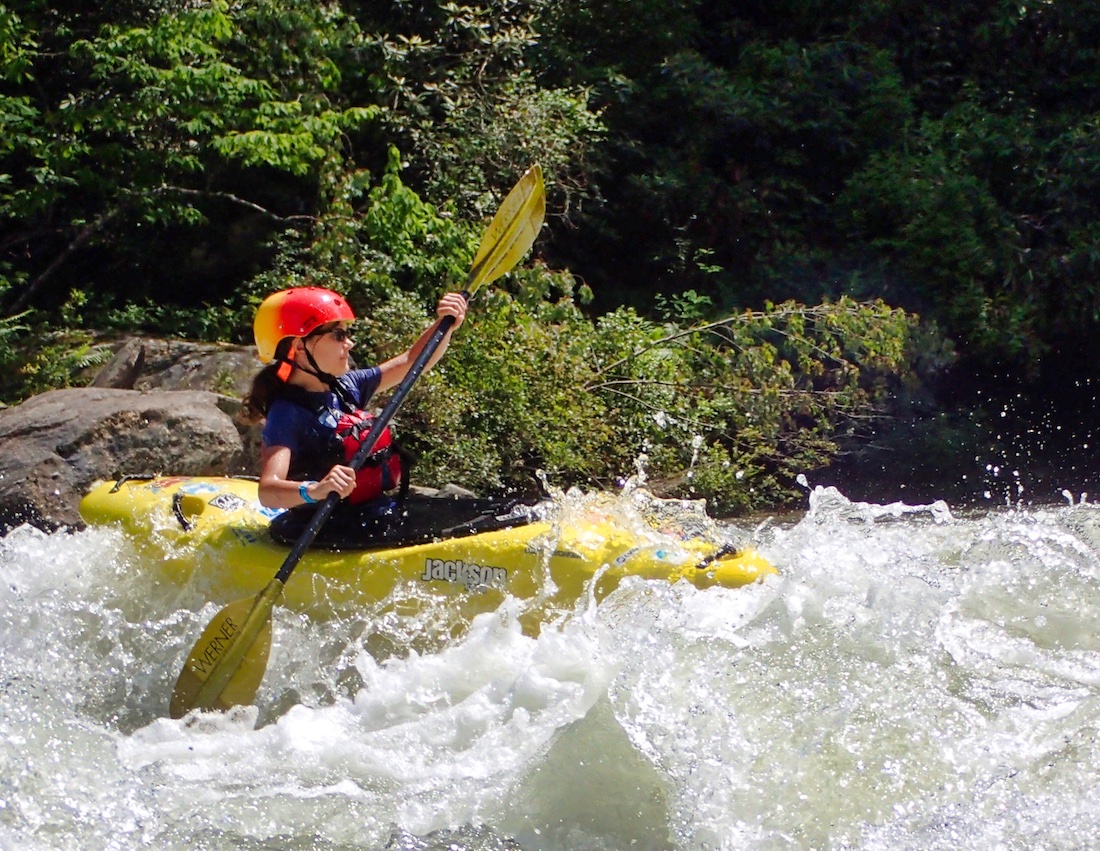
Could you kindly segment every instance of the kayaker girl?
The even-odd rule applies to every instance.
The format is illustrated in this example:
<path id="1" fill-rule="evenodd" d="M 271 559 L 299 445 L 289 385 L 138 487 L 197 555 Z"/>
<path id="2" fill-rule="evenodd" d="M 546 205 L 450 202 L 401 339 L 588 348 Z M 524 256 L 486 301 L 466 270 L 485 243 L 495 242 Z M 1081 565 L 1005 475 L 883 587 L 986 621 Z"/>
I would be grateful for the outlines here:
<path id="1" fill-rule="evenodd" d="M 466 313 L 466 299 L 459 293 L 444 294 L 437 307 L 438 318 L 407 351 L 374 367 L 351 369 L 350 356 L 355 341 L 349 336 L 349 324 L 356 318 L 348 302 L 336 292 L 318 287 L 300 287 L 278 292 L 266 298 L 257 310 L 253 326 L 260 359 L 268 365 L 258 373 L 243 406 L 243 418 L 254 423 L 264 419 L 260 476 L 258 490 L 260 502 L 270 508 L 293 508 L 315 504 L 334 491 L 365 517 L 376 517 L 394 504 L 386 493 L 407 483 L 406 471 L 388 428 L 379 439 L 374 452 L 358 474 L 346 464 L 370 429 L 371 417 L 364 410 L 375 393 L 398 386 L 444 316 L 455 317 L 451 332 L 462 324 Z M 433 366 L 446 350 L 452 335 L 448 332 L 425 368 Z"/>

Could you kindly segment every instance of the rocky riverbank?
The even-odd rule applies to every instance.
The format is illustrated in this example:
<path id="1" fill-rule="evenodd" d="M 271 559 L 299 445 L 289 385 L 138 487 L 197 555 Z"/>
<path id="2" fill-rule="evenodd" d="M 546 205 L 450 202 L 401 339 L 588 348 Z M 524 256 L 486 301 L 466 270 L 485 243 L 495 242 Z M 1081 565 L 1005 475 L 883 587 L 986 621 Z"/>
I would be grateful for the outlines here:
<path id="1" fill-rule="evenodd" d="M 0 535 L 25 522 L 47 531 L 80 526 L 79 501 L 94 481 L 121 476 L 166 473 L 186 475 L 236 474 L 253 475 L 257 472 L 258 432 L 235 421 L 240 399 L 260 365 L 252 347 L 132 338 L 117 343 L 115 356 L 99 370 L 88 387 L 46 392 L 0 412 Z"/>
<path id="2" fill-rule="evenodd" d="M 259 451 L 259 430 L 236 422 L 241 399 L 261 365 L 253 347 L 129 337 L 116 343 L 114 357 L 96 372 L 87 388 L 50 391 L 0 411 L 0 535 L 25 522 L 47 531 L 80 526 L 79 500 L 95 481 L 128 475 L 257 475 Z M 865 450 L 844 455 L 829 469 L 806 472 L 809 485 L 836 485 L 851 499 L 884 502 L 922 503 L 945 498 L 955 507 L 1094 500 L 1100 491 L 1100 468 L 1093 449 L 1100 441 L 1097 392 L 1085 379 L 1076 379 L 1075 394 L 1063 393 L 1057 405 L 1016 396 L 953 418 L 894 423 Z M 650 487 L 660 496 L 663 483 L 653 482 Z"/>

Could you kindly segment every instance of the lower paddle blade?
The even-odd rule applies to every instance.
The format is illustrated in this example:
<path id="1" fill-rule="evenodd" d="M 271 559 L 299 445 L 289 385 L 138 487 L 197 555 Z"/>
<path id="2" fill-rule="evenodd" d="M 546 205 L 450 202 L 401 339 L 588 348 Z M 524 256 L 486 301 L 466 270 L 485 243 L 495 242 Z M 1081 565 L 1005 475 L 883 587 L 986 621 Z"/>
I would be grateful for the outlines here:
<path id="1" fill-rule="evenodd" d="M 271 616 L 286 581 L 336 504 L 335 495 L 330 494 L 267 587 L 254 599 L 230 604 L 209 624 L 186 661 L 175 687 L 170 705 L 170 715 L 177 719 L 195 709 L 223 709 L 252 702 L 265 672 L 271 641 Z M 466 294 L 471 296 L 483 284 L 508 273 L 532 246 L 545 217 L 545 190 L 541 168 L 537 164 L 531 167 L 511 190 L 486 231 L 467 279 Z M 369 451 L 377 434 L 393 416 L 455 318 L 445 316 L 378 418 L 352 463 L 357 468 L 364 460 L 358 453 Z"/>
<path id="2" fill-rule="evenodd" d="M 251 704 L 265 673 L 272 639 L 270 612 L 263 618 L 250 617 L 263 598 L 236 601 L 223 608 L 207 626 L 185 663 L 175 686 L 170 705 L 171 718 L 180 718 L 195 708 L 224 710 L 233 706 Z M 229 675 L 225 685 L 212 694 L 209 682 L 216 669 L 222 677 Z M 233 658 L 240 654 L 241 658 L 234 671 L 226 671 L 227 666 L 232 667 Z"/>

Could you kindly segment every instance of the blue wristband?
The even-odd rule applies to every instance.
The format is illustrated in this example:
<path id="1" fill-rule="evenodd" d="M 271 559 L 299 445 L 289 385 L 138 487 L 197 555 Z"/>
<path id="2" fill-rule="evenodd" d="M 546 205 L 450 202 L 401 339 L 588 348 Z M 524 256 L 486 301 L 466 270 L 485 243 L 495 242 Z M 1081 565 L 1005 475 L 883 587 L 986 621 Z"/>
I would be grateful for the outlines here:
<path id="1" fill-rule="evenodd" d="M 299 489 L 299 493 L 304 502 L 310 504 L 315 503 L 319 501 L 309 496 L 307 489 L 311 484 L 316 484 L 316 481 L 308 481 L 300 484 Z"/>

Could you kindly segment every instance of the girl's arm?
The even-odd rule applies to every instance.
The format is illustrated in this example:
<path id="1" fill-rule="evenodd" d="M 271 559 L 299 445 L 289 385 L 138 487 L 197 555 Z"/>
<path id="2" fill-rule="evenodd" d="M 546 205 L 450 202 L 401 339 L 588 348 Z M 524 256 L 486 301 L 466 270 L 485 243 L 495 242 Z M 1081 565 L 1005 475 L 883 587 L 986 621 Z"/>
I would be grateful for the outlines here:
<path id="1" fill-rule="evenodd" d="M 337 492 L 344 499 L 354 490 L 356 477 L 353 469 L 343 465 L 335 465 L 322 480 L 315 482 L 301 482 L 287 479 L 291 457 L 291 450 L 284 446 L 264 447 L 261 457 L 261 469 L 258 487 L 258 494 L 261 504 L 269 508 L 293 508 L 307 503 L 322 501 L 330 492 Z M 301 492 L 303 485 L 309 500 Z"/>
<path id="2" fill-rule="evenodd" d="M 381 373 L 378 391 L 383 391 L 395 387 L 405 378 L 420 352 L 424 349 L 439 323 L 446 316 L 453 316 L 456 320 L 426 365 L 425 370 L 430 369 L 442 356 L 448 347 L 452 333 L 460 327 L 466 314 L 467 304 L 465 297 L 459 293 L 447 293 L 440 301 L 437 307 L 438 320 L 426 329 L 412 346 L 405 352 L 383 363 L 379 367 Z"/>

